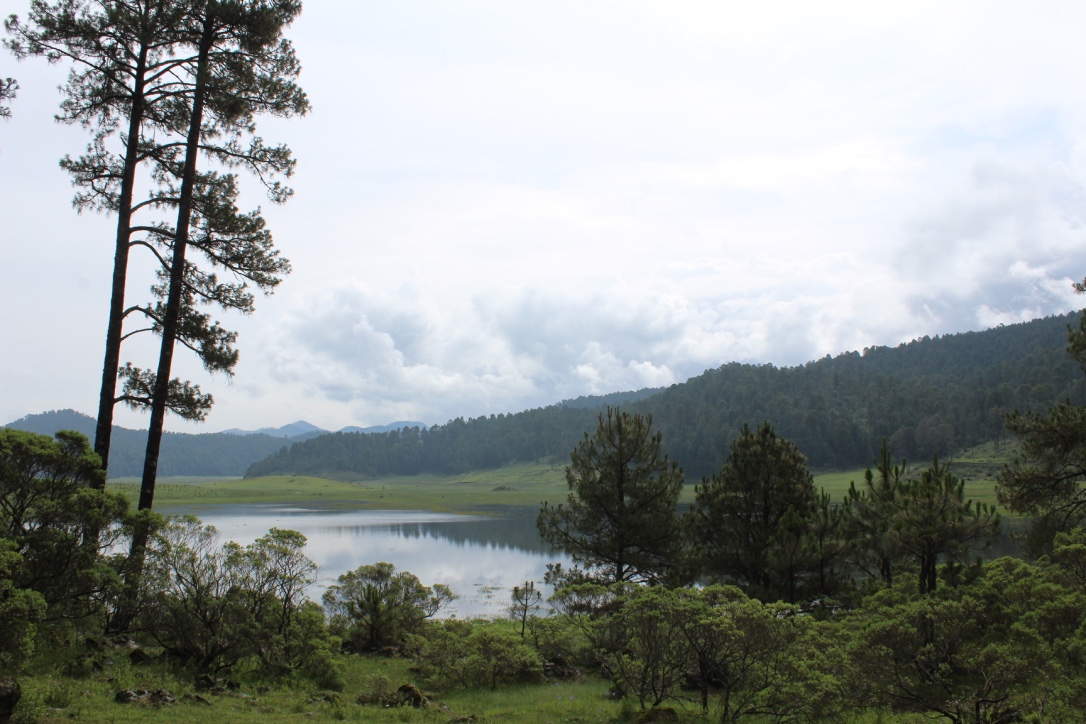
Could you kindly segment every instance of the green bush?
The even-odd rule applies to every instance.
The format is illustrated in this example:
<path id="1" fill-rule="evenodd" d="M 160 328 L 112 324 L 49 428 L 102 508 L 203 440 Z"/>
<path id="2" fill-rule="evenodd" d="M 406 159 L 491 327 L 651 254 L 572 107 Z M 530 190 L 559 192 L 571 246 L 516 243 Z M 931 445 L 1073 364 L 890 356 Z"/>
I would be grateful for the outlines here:
<path id="1" fill-rule="evenodd" d="M 148 551 L 144 580 L 144 607 L 140 614 L 141 625 L 171 656 L 194 667 L 198 673 L 212 674 L 231 669 L 247 657 L 256 657 L 266 673 L 277 676 L 297 670 L 308 670 L 335 678 L 322 608 L 305 600 L 304 591 L 312 582 L 316 566 L 304 554 L 305 537 L 294 531 L 274 529 L 245 548 L 231 541 L 219 546 L 216 530 L 191 516 L 171 519 L 157 532 Z"/>
<path id="2" fill-rule="evenodd" d="M 482 688 L 496 689 L 499 683 L 526 682 L 537 682 L 543 679 L 542 660 L 538 651 L 527 645 L 511 632 L 498 630 L 495 626 L 473 624 L 465 621 L 450 620 L 431 624 L 421 635 L 411 636 L 409 643 L 409 651 L 420 673 L 432 684 L 445 687 Z"/>
<path id="3" fill-rule="evenodd" d="M 425 621 L 433 616 L 455 598 L 450 589 L 441 583 L 427 588 L 410 572 L 396 572 L 393 564 L 382 562 L 364 566 L 339 576 L 337 584 L 330 586 L 323 597 L 324 605 L 330 614 L 333 632 L 343 637 L 348 649 L 358 652 L 370 650 L 403 642 L 405 637 L 416 632 Z"/>

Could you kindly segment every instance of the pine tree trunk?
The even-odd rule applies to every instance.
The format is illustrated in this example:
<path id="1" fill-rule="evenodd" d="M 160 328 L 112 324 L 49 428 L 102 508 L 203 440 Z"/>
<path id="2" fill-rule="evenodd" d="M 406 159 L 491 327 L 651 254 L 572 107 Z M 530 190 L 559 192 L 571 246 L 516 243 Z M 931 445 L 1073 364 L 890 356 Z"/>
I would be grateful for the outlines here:
<path id="1" fill-rule="evenodd" d="M 146 81 L 147 45 L 141 43 L 135 73 L 123 171 L 117 211 L 118 215 L 111 299 L 104 358 L 94 448 L 101 459 L 103 470 L 108 467 L 120 355 L 131 230 L 132 204 L 136 168 L 139 151 L 140 132 L 145 106 L 144 90 Z M 102 478 L 103 488 L 106 481 Z"/>
<path id="2" fill-rule="evenodd" d="M 197 159 L 199 153 L 210 51 L 213 39 L 213 19 L 209 10 L 206 16 L 199 48 L 193 106 L 186 144 L 186 153 L 183 171 L 170 272 L 168 298 L 162 326 L 162 335 L 159 361 L 152 398 L 150 420 L 138 509 L 143 510 L 152 508 L 172 367 L 172 359 L 180 320 L 187 244 L 192 211 Z"/>
<path id="3" fill-rule="evenodd" d="M 138 510 L 152 509 L 164 419 L 168 395 L 174 345 L 178 328 L 186 250 L 196 174 L 196 161 L 200 144 L 208 62 L 213 36 L 213 20 L 209 11 L 205 18 L 200 42 L 193 105 L 186 145 L 186 155 L 183 171 L 166 312 L 162 324 L 162 340 L 159 363 L 152 399 L 152 408 Z M 133 533 L 125 578 L 125 598 L 117 618 L 117 630 L 126 630 L 136 615 L 140 586 L 150 532 L 148 524 L 137 525 Z"/>

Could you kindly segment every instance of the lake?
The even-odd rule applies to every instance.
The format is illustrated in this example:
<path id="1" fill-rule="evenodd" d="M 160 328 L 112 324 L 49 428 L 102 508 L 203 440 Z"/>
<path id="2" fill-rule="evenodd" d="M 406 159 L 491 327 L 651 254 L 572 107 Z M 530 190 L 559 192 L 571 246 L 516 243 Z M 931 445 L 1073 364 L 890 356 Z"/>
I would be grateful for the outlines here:
<path id="1" fill-rule="evenodd" d="M 240 504 L 189 508 L 172 507 L 161 511 L 168 514 L 191 513 L 218 529 L 223 541 L 232 540 L 245 545 L 266 534 L 270 527 L 297 530 L 307 537 L 306 554 L 320 566 L 316 583 L 310 588 L 309 597 L 318 601 L 326 588 L 342 574 L 367 563 L 390 562 L 399 571 L 411 571 L 424 585 L 447 584 L 458 597 L 442 615 L 463 618 L 504 616 L 514 586 L 531 580 L 547 596 L 551 591 L 542 584 L 547 563 L 560 562 L 567 568 L 571 565 L 568 556 L 551 550 L 540 538 L 535 525 L 536 508 L 497 508 L 477 514 L 457 514 L 415 510 L 354 510 L 310 508 L 293 505 Z"/>
<path id="2" fill-rule="evenodd" d="M 542 583 L 547 563 L 560 562 L 567 569 L 572 565 L 568 556 L 550 549 L 539 537 L 535 522 L 538 509 L 500 506 L 474 514 L 439 513 L 425 510 L 350 510 L 275 504 L 237 504 L 191 508 L 169 507 L 161 511 L 168 514 L 193 513 L 219 530 L 223 540 L 233 540 L 245 546 L 273 527 L 296 530 L 307 536 L 306 554 L 320 566 L 316 583 L 310 588 L 309 597 L 318 602 L 325 589 L 340 575 L 367 563 L 390 562 L 400 571 L 411 571 L 424 585 L 447 584 L 458 597 L 441 616 L 503 618 L 514 586 L 530 581 L 548 597 L 552 590 Z M 1010 535 L 1025 528 L 1024 519 L 1004 520 L 1004 532 L 981 554 L 987 561 L 1002 555 L 1021 556 L 1021 547 Z"/>

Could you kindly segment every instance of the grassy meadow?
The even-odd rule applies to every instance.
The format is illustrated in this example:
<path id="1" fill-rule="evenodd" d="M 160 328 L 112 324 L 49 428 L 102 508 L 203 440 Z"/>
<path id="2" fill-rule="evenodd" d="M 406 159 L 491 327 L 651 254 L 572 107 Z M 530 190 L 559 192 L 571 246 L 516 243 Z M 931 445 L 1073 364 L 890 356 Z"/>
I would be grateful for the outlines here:
<path id="1" fill-rule="evenodd" d="M 418 475 L 351 481 L 293 475 L 271 476 L 251 479 L 231 478 L 162 478 L 155 487 L 155 507 L 167 511 L 170 506 L 190 506 L 245 503 L 308 503 L 328 507 L 372 509 L 426 509 L 444 512 L 463 512 L 491 506 L 535 506 L 542 502 L 563 500 L 567 494 L 563 468 L 546 464 L 523 464 L 493 470 L 453 476 Z M 110 480 L 110 488 L 125 494 L 133 503 L 138 499 L 139 483 L 130 477 Z"/>
<path id="2" fill-rule="evenodd" d="M 202 505 L 252 503 L 305 503 L 328 507 L 371 509 L 424 509 L 442 512 L 477 512 L 493 506 L 536 506 L 544 501 L 555 503 L 564 501 L 568 493 L 562 465 L 530 463 L 449 476 L 434 475 L 394 476 L 357 481 L 295 475 L 268 476 L 254 479 L 177 477 L 161 478 L 156 486 L 155 507 L 168 512 L 171 506 L 198 507 Z M 966 497 L 996 506 L 995 476 L 1010 454 L 1007 447 L 991 443 L 962 452 L 952 460 L 952 472 L 966 479 Z M 865 469 L 815 473 L 815 487 L 828 493 L 835 502 L 843 500 L 852 481 L 862 486 Z M 135 477 L 110 479 L 110 487 L 125 494 L 134 505 L 138 498 L 139 482 Z M 684 490 L 679 503 L 693 503 L 695 481 L 690 480 Z M 910 474 L 919 474 L 924 466 L 910 465 Z"/>
<path id="3" fill-rule="evenodd" d="M 545 684 L 505 684 L 496 689 L 454 689 L 439 692 L 424 689 L 433 707 L 416 709 L 409 706 L 387 709 L 375 704 L 359 704 L 358 698 L 378 690 L 394 690 L 402 683 L 415 680 L 409 658 L 348 655 L 343 692 L 321 691 L 308 682 L 286 680 L 266 686 L 242 673 L 240 689 L 215 695 L 195 690 L 192 684 L 161 665 L 132 666 L 124 655 L 117 655 L 113 666 L 100 673 L 77 679 L 48 673 L 23 680 L 23 716 L 44 724 L 63 721 L 155 723 L 290 722 L 296 721 L 411 722 L 479 721 L 532 722 L 613 722 L 629 718 L 631 704 L 619 702 L 608 696 L 610 682 L 594 674 L 577 681 L 549 682 Z M 116 703 L 116 692 L 123 689 L 167 690 L 176 701 L 170 704 Z M 689 714 L 700 713 L 691 706 Z"/>
<path id="4" fill-rule="evenodd" d="M 260 724 L 297 721 L 402 722 L 521 722 L 528 724 L 636 722 L 641 713 L 634 697 L 620 700 L 611 695 L 611 682 L 593 671 L 571 680 L 547 680 L 543 683 L 503 684 L 497 688 L 422 688 L 430 706 L 385 708 L 370 702 L 377 693 L 394 691 L 400 684 L 417 680 L 410 658 L 345 654 L 342 691 L 321 690 L 310 681 L 290 677 L 269 683 L 255 671 L 234 671 L 237 689 L 212 693 L 195 689 L 193 680 L 160 663 L 134 665 L 122 649 L 107 659 L 104 669 L 77 675 L 62 673 L 74 667 L 79 668 L 88 654 L 67 648 L 42 657 L 29 677 L 22 678 L 23 698 L 12 722 L 50 724 L 72 721 L 144 724 L 185 722 L 215 724 L 231 722 Z M 877 710 L 841 712 L 835 721 L 847 724 L 874 724 L 884 722 L 918 723 L 926 720 L 923 715 Z M 692 691 L 684 700 L 669 700 L 664 706 L 675 710 L 678 721 L 705 724 L 719 720 L 716 700 L 708 717 L 701 710 Z M 167 691 L 174 701 L 162 703 L 119 703 L 115 696 L 121 690 Z M 507 621 L 478 622 L 479 626 L 503 627 L 512 636 L 512 624 Z M 745 717 L 754 724 L 774 722 L 773 717 Z"/>

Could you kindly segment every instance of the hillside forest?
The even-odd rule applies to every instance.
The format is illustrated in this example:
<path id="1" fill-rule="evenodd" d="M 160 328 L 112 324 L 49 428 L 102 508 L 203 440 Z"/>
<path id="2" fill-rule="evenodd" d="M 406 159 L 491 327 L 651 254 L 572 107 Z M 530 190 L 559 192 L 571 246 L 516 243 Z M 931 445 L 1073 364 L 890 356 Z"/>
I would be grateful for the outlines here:
<path id="1" fill-rule="evenodd" d="M 825 358 L 792 368 L 731 363 L 662 390 L 647 390 L 565 402 L 523 412 L 454 420 L 425 429 L 411 428 L 380 434 L 337 433 L 294 443 L 247 467 L 247 478 L 282 473 L 364 477 L 381 475 L 454 474 L 540 459 L 565 464 L 570 451 L 606 405 L 619 405 L 626 411 L 652 415 L 668 452 L 692 481 L 716 473 L 724 463 L 729 448 L 744 427 L 769 422 L 778 433 L 796 444 L 814 470 L 860 468 L 874 460 L 885 438 L 893 455 L 914 461 L 951 456 L 960 449 L 1007 437 L 1002 420 L 1010 411 L 1038 412 L 1065 400 L 1086 405 L 1086 381 L 1066 351 L 1067 327 L 1078 323 L 1077 313 L 975 332 L 920 339 L 894 347 L 875 347 Z"/>
<path id="2" fill-rule="evenodd" d="M 771 365 L 727 364 L 665 389 L 649 389 L 583 397 L 532 410 L 467 419 L 459 418 L 428 428 L 416 425 L 388 432 L 307 433 L 285 438 L 266 434 L 164 433 L 158 471 L 163 476 L 260 476 L 279 473 L 329 475 L 351 479 L 388 475 L 455 474 L 541 460 L 564 464 L 569 450 L 609 404 L 652 416 L 673 459 L 680 461 L 690 480 L 713 474 L 723 464 L 724 453 L 743 427 L 769 421 L 780 434 L 796 442 L 814 470 L 856 469 L 871 462 L 885 437 L 895 455 L 917 461 L 1007 437 L 1001 420 L 1009 411 L 1041 411 L 1065 399 L 1086 405 L 1086 384 L 1065 352 L 1067 326 L 1077 323 L 1077 312 L 983 331 L 920 339 L 894 347 L 874 347 L 783 369 Z M 111 444 L 110 473 L 114 478 L 140 475 L 147 432 L 114 426 Z M 71 410 L 29 415 L 6 426 L 45 435 L 66 428 L 94 437 L 95 419 Z"/>

